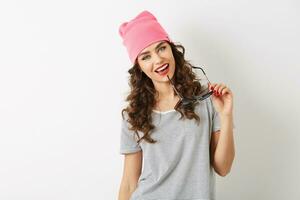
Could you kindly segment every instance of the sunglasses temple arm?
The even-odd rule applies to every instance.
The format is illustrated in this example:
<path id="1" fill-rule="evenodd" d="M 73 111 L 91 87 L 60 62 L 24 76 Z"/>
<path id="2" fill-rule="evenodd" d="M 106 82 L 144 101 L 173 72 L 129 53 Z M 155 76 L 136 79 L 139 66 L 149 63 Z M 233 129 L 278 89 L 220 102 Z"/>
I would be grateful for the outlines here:
<path id="1" fill-rule="evenodd" d="M 180 94 L 175 87 L 173 81 L 168 77 L 170 76 L 167 76 L 170 82 L 171 82 L 171 86 L 172 86 L 176 93 L 181 99 L 182 101 L 183 98 Z"/>
<path id="2" fill-rule="evenodd" d="M 207 74 L 204 74 L 209 84 L 210 86 L 211 84 L 211 83 L 206 75 Z"/>
<path id="3" fill-rule="evenodd" d="M 209 84 L 210 86 L 211 84 L 211 83 L 206 75 L 205 71 L 201 68 L 200 68 L 203 73 L 205 76 Z"/>
<path id="4" fill-rule="evenodd" d="M 192 68 L 196 69 L 200 69 L 205 76 L 209 84 L 211 85 L 211 83 L 206 75 L 205 70 L 204 72 L 203 68 L 199 67 L 196 67 L 192 66 Z"/>

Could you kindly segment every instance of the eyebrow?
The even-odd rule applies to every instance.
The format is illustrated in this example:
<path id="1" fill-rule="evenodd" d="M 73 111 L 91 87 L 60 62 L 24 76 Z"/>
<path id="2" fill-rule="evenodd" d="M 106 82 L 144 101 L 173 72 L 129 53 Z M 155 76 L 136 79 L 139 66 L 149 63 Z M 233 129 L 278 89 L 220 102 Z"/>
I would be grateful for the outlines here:
<path id="1" fill-rule="evenodd" d="M 163 42 L 159 43 L 155 48 L 155 51 L 157 49 L 162 45 L 166 43 L 164 40 Z M 145 54 L 151 53 L 148 51 L 146 51 L 144 52 L 140 54 L 139 53 L 139 57 Z"/>

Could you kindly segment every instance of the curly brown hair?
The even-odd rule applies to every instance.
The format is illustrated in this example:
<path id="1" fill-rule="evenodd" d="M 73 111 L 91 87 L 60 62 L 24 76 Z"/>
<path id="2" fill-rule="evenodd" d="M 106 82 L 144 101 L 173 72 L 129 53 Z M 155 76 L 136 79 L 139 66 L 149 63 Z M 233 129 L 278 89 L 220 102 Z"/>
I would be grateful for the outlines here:
<path id="1" fill-rule="evenodd" d="M 128 114 L 127 122 L 129 122 L 131 126 L 130 130 L 134 131 L 134 132 L 138 138 L 138 143 L 140 143 L 143 139 L 147 142 L 152 143 L 156 143 L 157 141 L 151 138 L 150 134 L 155 127 L 152 123 L 152 112 L 154 107 L 156 103 L 156 98 L 158 94 L 155 89 L 152 81 L 146 74 L 141 71 L 140 67 L 137 62 L 128 71 L 130 75 L 129 80 L 129 85 L 131 89 L 130 93 L 125 100 L 129 103 L 127 107 L 122 110 L 121 113 L 124 120 L 124 111 Z M 196 78 L 196 74 L 192 70 L 192 66 L 189 61 L 185 60 L 184 56 L 185 54 L 185 48 L 180 44 L 176 44 L 172 42 L 166 41 L 170 44 L 175 61 L 175 72 L 173 78 L 175 86 L 179 93 L 186 97 L 191 97 L 194 95 L 198 95 L 202 92 L 202 87 L 200 83 Z M 187 118 L 188 120 L 195 119 L 197 123 L 200 123 L 200 119 L 198 115 L 193 111 L 198 102 L 179 107 L 175 109 L 181 114 L 181 119 Z M 141 138 L 138 133 L 139 130 L 145 134 Z"/>

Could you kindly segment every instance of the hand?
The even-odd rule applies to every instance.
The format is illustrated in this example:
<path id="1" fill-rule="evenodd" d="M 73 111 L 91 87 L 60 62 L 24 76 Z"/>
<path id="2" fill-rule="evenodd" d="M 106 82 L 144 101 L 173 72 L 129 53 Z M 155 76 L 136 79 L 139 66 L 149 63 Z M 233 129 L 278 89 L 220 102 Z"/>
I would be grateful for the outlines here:
<path id="1" fill-rule="evenodd" d="M 215 108 L 217 112 L 221 115 L 232 115 L 233 109 L 233 94 L 229 88 L 226 85 L 221 83 L 222 84 L 213 83 L 215 84 L 208 84 L 210 90 L 214 91 L 214 93 L 212 95 L 212 100 Z"/>

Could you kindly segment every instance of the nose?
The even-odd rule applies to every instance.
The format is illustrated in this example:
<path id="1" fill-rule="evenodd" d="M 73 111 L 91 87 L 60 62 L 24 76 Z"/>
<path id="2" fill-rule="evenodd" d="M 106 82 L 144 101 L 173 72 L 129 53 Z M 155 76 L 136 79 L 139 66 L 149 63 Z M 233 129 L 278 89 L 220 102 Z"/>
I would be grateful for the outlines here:
<path id="1" fill-rule="evenodd" d="M 162 60 L 163 60 L 161 56 L 157 54 L 154 54 L 154 64 L 157 65 L 162 64 Z"/>

